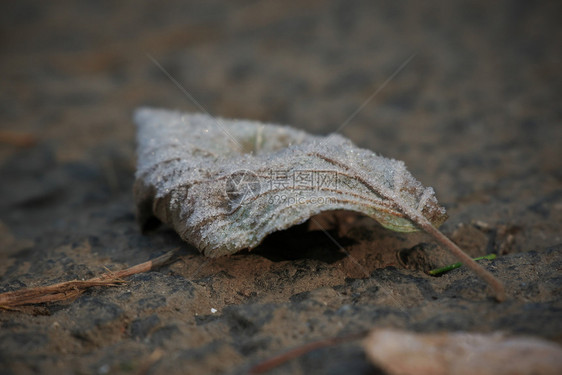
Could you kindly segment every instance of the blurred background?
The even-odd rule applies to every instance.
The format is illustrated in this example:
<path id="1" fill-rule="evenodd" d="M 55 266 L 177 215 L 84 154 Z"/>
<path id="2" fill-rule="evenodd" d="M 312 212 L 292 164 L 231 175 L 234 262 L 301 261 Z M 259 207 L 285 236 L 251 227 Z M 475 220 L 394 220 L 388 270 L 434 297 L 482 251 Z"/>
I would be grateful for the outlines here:
<path id="1" fill-rule="evenodd" d="M 457 3 L 433 2 L 310 1 L 306 2 L 250 1 L 165 2 L 133 1 L 34 2 L 2 2 L 1 33 L 2 128 L 35 133 L 42 141 L 52 143 L 61 158 L 74 159 L 96 144 L 133 139 L 130 113 L 135 106 L 148 105 L 199 111 L 147 56 L 152 56 L 212 114 L 290 124 L 323 134 L 336 129 L 410 57 L 415 56 L 353 119 L 343 132 L 357 143 L 399 156 L 404 148 L 433 144 L 451 127 L 458 138 L 448 140 L 479 148 L 503 123 L 510 122 L 510 141 L 525 132 L 528 143 L 544 134 L 546 121 L 555 120 L 560 58 L 559 2 L 463 1 Z M 415 127 L 427 127 L 427 134 L 413 140 L 408 135 Z"/>

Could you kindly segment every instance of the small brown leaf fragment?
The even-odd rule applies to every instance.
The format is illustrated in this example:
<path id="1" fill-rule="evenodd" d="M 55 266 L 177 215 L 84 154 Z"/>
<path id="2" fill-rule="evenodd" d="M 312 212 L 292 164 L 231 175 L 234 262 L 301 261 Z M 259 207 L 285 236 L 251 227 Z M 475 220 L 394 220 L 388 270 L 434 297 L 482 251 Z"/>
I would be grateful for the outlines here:
<path id="1" fill-rule="evenodd" d="M 501 333 L 481 334 L 460 332 L 454 333 L 423 334 L 389 329 L 376 329 L 370 333 L 364 341 L 364 347 L 370 361 L 381 368 L 390 375 L 470 375 L 474 374 L 487 375 L 556 375 L 562 373 L 562 347 L 552 342 L 532 337 L 510 337 Z"/>
<path id="2" fill-rule="evenodd" d="M 0 130 L 0 143 L 14 146 L 24 148 L 31 147 L 36 145 L 38 141 L 36 136 L 30 133 L 25 133 L 7 130 Z"/>

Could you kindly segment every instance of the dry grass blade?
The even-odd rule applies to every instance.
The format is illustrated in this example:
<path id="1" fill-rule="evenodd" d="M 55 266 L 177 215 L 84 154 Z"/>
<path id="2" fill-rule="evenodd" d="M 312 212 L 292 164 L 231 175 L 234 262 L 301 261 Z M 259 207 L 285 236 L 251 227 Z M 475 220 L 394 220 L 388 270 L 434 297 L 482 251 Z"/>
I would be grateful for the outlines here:
<path id="1" fill-rule="evenodd" d="M 125 282 L 121 279 L 132 275 L 149 271 L 159 267 L 169 262 L 178 249 L 174 249 L 159 257 L 123 270 L 108 272 L 96 277 L 86 280 L 74 280 L 41 287 L 37 287 L 8 292 L 0 294 L 0 308 L 9 310 L 24 305 L 58 302 L 72 299 L 77 297 L 83 293 L 89 288 L 99 286 L 115 286 Z"/>

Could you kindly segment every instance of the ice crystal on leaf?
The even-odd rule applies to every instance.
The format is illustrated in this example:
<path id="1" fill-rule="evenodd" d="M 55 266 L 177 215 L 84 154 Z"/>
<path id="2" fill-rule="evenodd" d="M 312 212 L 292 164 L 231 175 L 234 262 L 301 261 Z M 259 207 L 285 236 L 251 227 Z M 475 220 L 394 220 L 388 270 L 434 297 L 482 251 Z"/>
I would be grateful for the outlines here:
<path id="1" fill-rule="evenodd" d="M 359 212 L 373 218 L 385 227 L 395 231 L 408 232 L 421 229 L 435 236 L 447 238 L 436 229 L 446 218 L 445 209 L 439 205 L 431 188 L 425 188 L 407 171 L 403 162 L 379 156 L 368 150 L 358 148 L 351 141 L 334 134 L 327 137 L 314 136 L 290 127 L 242 120 L 215 119 L 207 115 L 146 108 L 135 111 L 134 119 L 138 128 L 138 163 L 134 192 L 140 222 L 144 226 L 154 218 L 173 227 L 183 239 L 197 248 L 206 256 L 215 257 L 254 248 L 269 234 L 303 222 L 321 212 L 332 210 L 349 210 Z M 436 238 L 445 246 L 451 246 L 441 238 Z"/>

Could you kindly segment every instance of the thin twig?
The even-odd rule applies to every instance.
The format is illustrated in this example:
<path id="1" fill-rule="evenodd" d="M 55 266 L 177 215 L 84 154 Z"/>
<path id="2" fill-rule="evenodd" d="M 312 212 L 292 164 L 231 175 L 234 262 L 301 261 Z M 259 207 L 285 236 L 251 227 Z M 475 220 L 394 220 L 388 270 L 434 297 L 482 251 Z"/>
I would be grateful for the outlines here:
<path id="1" fill-rule="evenodd" d="M 58 302 L 76 298 L 90 288 L 97 286 L 116 286 L 124 282 L 123 278 L 136 274 L 146 272 L 159 267 L 169 262 L 172 257 L 178 249 L 176 248 L 159 257 L 123 270 L 117 271 L 111 271 L 87 280 L 73 280 L 46 286 L 23 289 L 0 294 L 0 309 L 11 309 L 17 306 L 33 304 Z"/>
<path id="2" fill-rule="evenodd" d="M 344 336 L 328 338 L 316 341 L 299 346 L 282 354 L 273 357 L 257 364 L 249 370 L 249 374 L 261 374 L 269 371 L 291 360 L 299 357 L 317 349 L 333 346 L 346 342 L 348 342 L 364 338 L 367 335 L 368 331 L 364 331 L 362 332 L 349 334 Z"/>

